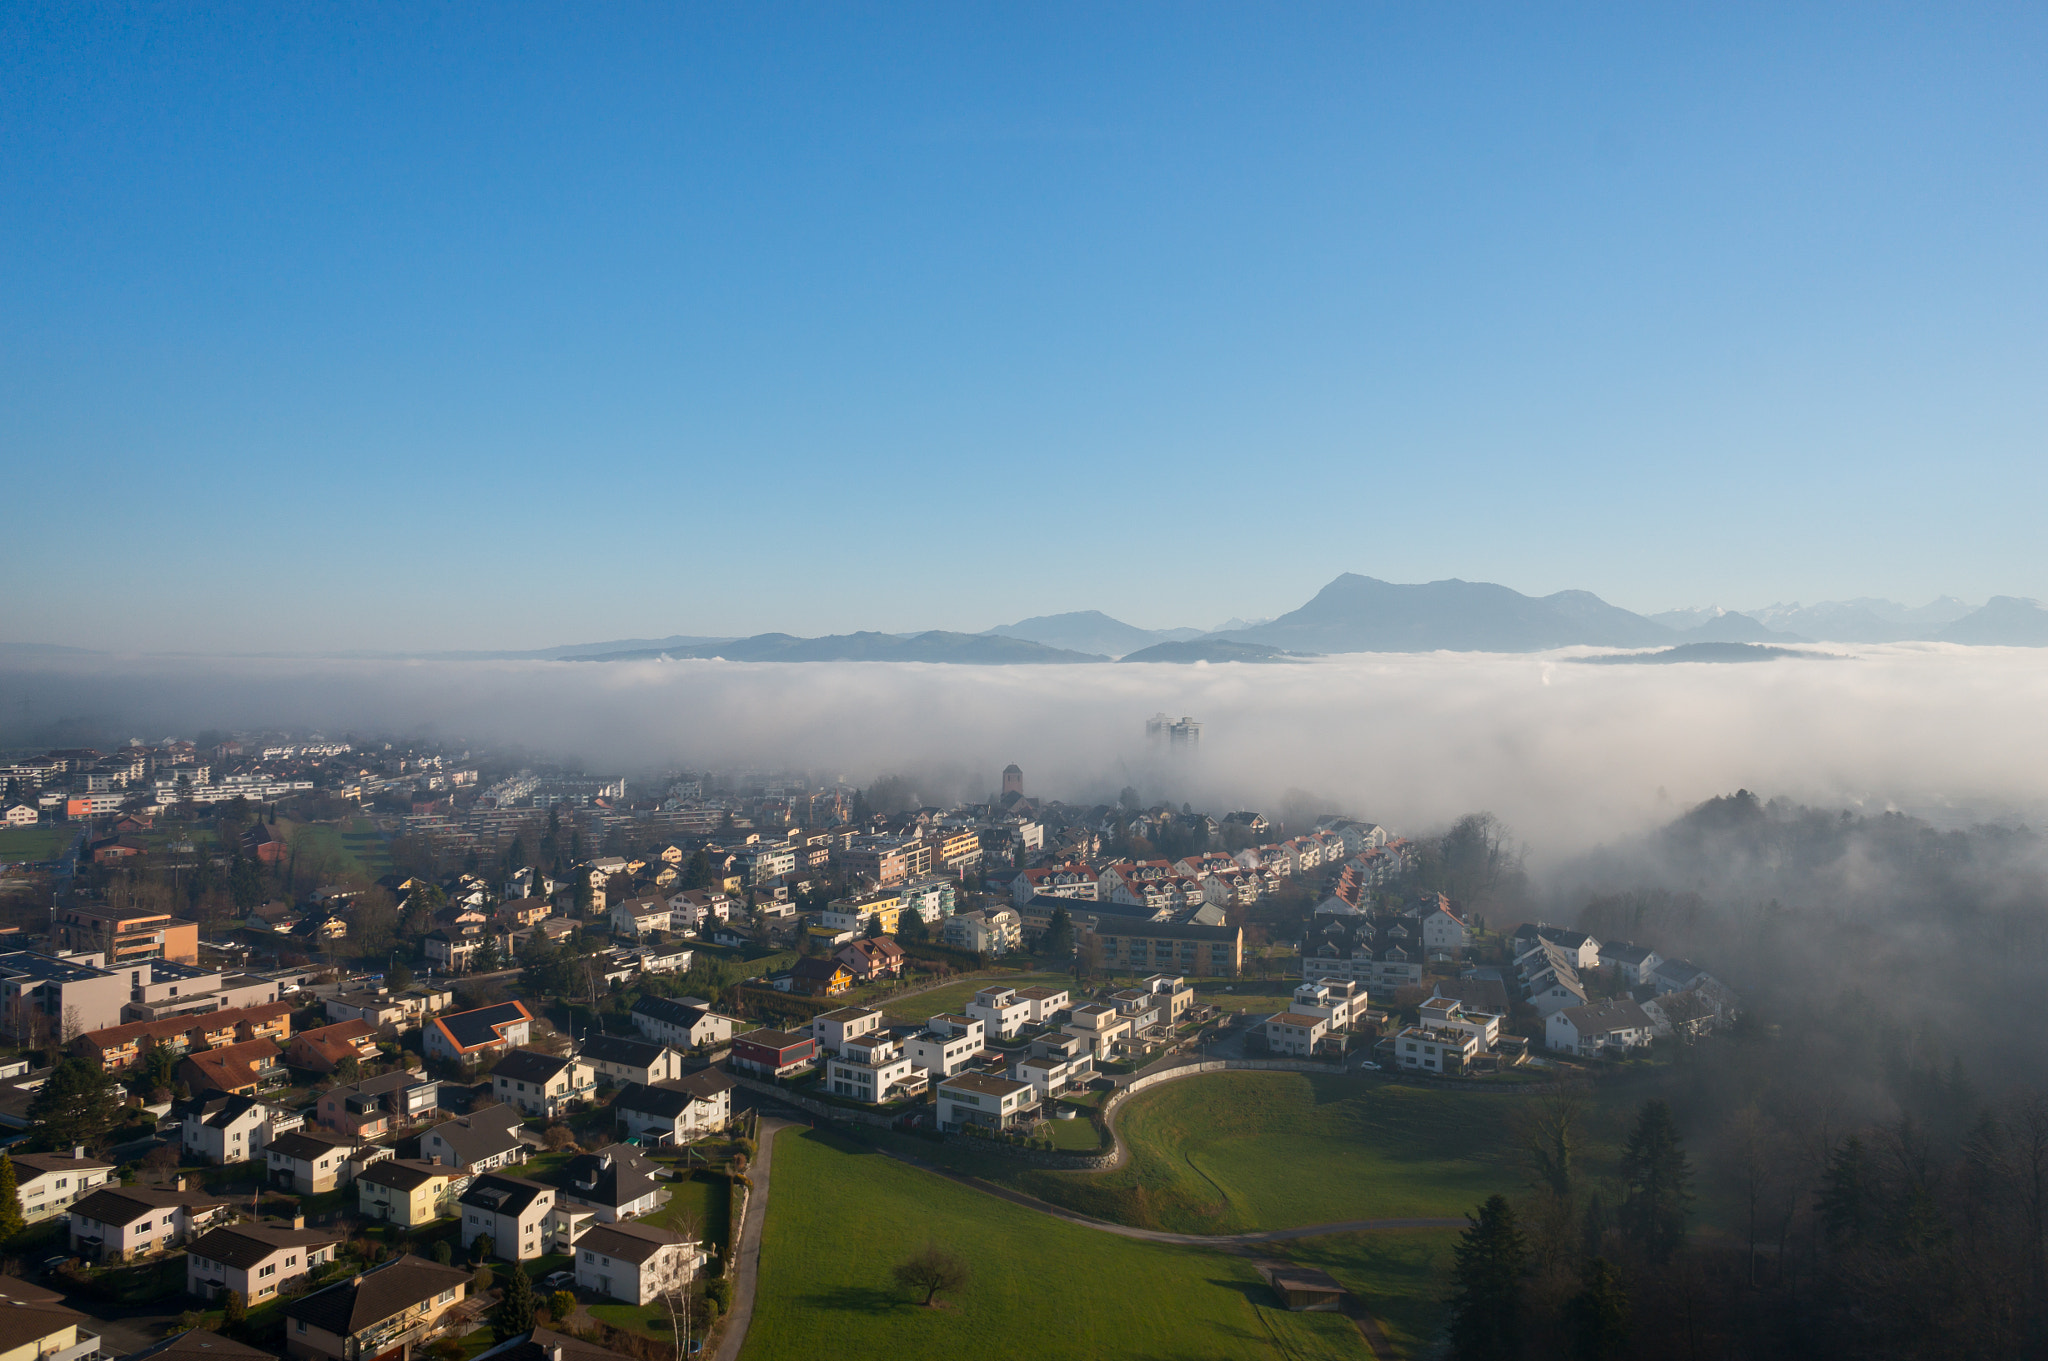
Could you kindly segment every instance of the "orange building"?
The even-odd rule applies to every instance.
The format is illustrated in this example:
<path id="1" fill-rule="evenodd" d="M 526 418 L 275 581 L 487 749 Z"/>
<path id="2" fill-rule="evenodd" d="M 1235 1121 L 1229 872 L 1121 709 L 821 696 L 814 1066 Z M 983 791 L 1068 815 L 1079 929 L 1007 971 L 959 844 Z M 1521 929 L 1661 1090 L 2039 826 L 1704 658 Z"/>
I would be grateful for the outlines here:
<path id="1" fill-rule="evenodd" d="M 198 924 L 165 914 L 118 909 L 100 903 L 66 907 L 53 914 L 53 935 L 58 949 L 103 953 L 109 970 L 140 961 L 158 959 L 187 964 L 197 963 Z"/>

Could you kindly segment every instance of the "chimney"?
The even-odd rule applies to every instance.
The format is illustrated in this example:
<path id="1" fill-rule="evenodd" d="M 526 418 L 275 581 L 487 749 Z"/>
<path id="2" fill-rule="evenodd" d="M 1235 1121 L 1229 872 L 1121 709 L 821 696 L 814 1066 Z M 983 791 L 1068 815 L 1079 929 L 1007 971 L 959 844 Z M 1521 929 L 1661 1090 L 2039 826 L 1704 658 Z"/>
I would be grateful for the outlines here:
<path id="1" fill-rule="evenodd" d="M 76 1159 L 85 1159 L 87 1151 L 85 1145 L 74 1145 L 73 1156 Z"/>
<path id="2" fill-rule="evenodd" d="M 174 1189 L 179 1192 L 184 1192 L 186 1189 L 186 1178 L 182 1173 L 174 1179 Z"/>
<path id="3" fill-rule="evenodd" d="M 291 1227 L 295 1230 L 303 1230 L 305 1227 L 305 1217 L 303 1213 L 296 1213 L 292 1216 L 291 1223 Z"/>

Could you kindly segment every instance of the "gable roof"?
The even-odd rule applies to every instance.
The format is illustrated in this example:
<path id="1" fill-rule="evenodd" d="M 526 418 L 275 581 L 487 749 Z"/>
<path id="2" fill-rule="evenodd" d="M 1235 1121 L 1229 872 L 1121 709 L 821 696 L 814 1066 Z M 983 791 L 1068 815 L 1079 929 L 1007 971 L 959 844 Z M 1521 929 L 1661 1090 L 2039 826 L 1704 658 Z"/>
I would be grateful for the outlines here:
<path id="1" fill-rule="evenodd" d="M 491 1210 L 496 1213 L 517 1217 L 525 1212 L 540 1196 L 552 1194 L 554 1188 L 535 1181 L 499 1173 L 488 1173 L 476 1178 L 460 1197 L 461 1205 Z"/>
<path id="2" fill-rule="evenodd" d="M 503 1042 L 505 1028 L 523 1021 L 531 1021 L 532 1016 L 522 1002 L 514 1000 L 455 1013 L 437 1016 L 433 1023 L 452 1047 L 463 1052 Z"/>
<path id="3" fill-rule="evenodd" d="M 626 1144 L 614 1144 L 595 1153 L 579 1155 L 562 1168 L 559 1179 L 562 1192 L 581 1201 L 615 1208 L 643 1197 L 656 1189 L 656 1165 Z"/>
<path id="4" fill-rule="evenodd" d="M 419 1305 L 446 1290 L 467 1285 L 471 1272 L 441 1265 L 409 1254 L 346 1281 L 286 1304 L 285 1316 L 343 1337 L 350 1336 L 408 1308 Z"/>
<path id="5" fill-rule="evenodd" d="M 529 1049 L 513 1049 L 501 1058 L 492 1072 L 493 1076 L 540 1083 L 548 1082 L 573 1064 L 572 1060 Z"/>
<path id="6" fill-rule="evenodd" d="M 639 1264 L 644 1263 L 665 1248 L 685 1244 L 689 1241 L 672 1232 L 639 1223 L 624 1221 L 592 1226 L 576 1244 L 580 1251 L 591 1251 Z"/>
<path id="7" fill-rule="evenodd" d="M 267 1037 L 189 1054 L 183 1060 L 183 1065 L 192 1065 L 200 1080 L 187 1082 L 194 1090 L 216 1088 L 225 1093 L 256 1084 L 259 1078 L 259 1069 L 274 1066 L 281 1052 L 280 1046 Z"/>
<path id="8" fill-rule="evenodd" d="M 175 1335 L 142 1350 L 129 1354 L 123 1361 L 258 1361 L 277 1361 L 273 1355 L 203 1328 L 199 1328 Z"/>
<path id="9" fill-rule="evenodd" d="M 628 1085 L 614 1101 L 616 1109 L 653 1114 L 670 1120 L 682 1114 L 695 1102 L 712 1100 L 721 1092 L 733 1090 L 738 1085 L 732 1078 L 713 1068 L 681 1078 L 651 1085 L 637 1083 Z"/>
<path id="10" fill-rule="evenodd" d="M 705 1017 L 719 1015 L 706 1006 L 695 1005 L 676 999 L 660 997 L 642 997 L 633 1007 L 632 1012 L 680 1027 L 693 1028 Z"/>
<path id="11" fill-rule="evenodd" d="M 352 1149 L 355 1143 L 352 1139 L 335 1138 L 303 1131 L 294 1131 L 279 1136 L 269 1142 L 266 1149 L 302 1161 L 313 1161 L 339 1150 L 344 1151 Z"/>
<path id="12" fill-rule="evenodd" d="M 464 1175 L 460 1169 L 413 1160 L 385 1159 L 369 1165 L 357 1178 L 358 1182 L 366 1182 L 409 1193 L 434 1180 Z"/>
<path id="13" fill-rule="evenodd" d="M 637 1037 L 598 1035 L 588 1039 L 583 1043 L 581 1057 L 587 1060 L 607 1062 L 644 1068 L 657 1061 L 664 1052 L 675 1052 L 666 1044 Z"/>
<path id="14" fill-rule="evenodd" d="M 82 1039 L 103 1051 L 120 1049 L 131 1043 L 146 1039 L 162 1042 L 198 1032 L 215 1033 L 247 1022 L 253 1026 L 266 1024 L 288 1015 L 292 1009 L 289 1003 L 282 1001 L 202 1013 L 192 1013 L 155 1020 L 132 1022 L 87 1032 Z"/>
<path id="15" fill-rule="evenodd" d="M 18 1169 L 27 1169 L 31 1176 L 21 1177 L 23 1181 L 52 1172 L 80 1172 L 94 1170 L 112 1170 L 114 1164 L 90 1158 L 76 1158 L 69 1154 L 45 1153 L 12 1153 L 11 1160 Z"/>
<path id="16" fill-rule="evenodd" d="M 1629 1029 L 1650 1029 L 1654 1023 L 1640 1005 L 1629 999 L 1610 999 L 1598 1003 L 1566 1009 L 1561 1013 L 1581 1036 L 1606 1034 Z"/>
<path id="17" fill-rule="evenodd" d="M 428 1130 L 427 1135 L 437 1136 L 448 1145 L 455 1157 L 465 1166 L 487 1157 L 493 1157 L 518 1147 L 521 1143 L 515 1131 L 519 1122 L 518 1112 L 509 1108 L 493 1108 L 503 1112 L 497 1119 L 492 1118 L 490 1109 L 445 1122 Z"/>
<path id="18" fill-rule="evenodd" d="M 146 1214 L 182 1206 L 191 1209 L 207 1208 L 225 1205 L 226 1201 L 194 1192 L 183 1192 L 134 1187 L 105 1187 L 68 1208 L 71 1214 L 102 1223 L 125 1225 Z"/>
<path id="19" fill-rule="evenodd" d="M 258 1225 L 242 1224 L 214 1229 L 189 1245 L 192 1254 L 245 1270 L 256 1267 L 275 1252 L 288 1247 L 309 1247 L 342 1242 L 345 1235 L 332 1230 L 290 1229 Z"/>
<path id="20" fill-rule="evenodd" d="M 603 1349 L 579 1337 L 537 1328 L 526 1333 L 518 1335 L 480 1354 L 474 1361 L 552 1361 L 627 1361 L 620 1354 Z"/>

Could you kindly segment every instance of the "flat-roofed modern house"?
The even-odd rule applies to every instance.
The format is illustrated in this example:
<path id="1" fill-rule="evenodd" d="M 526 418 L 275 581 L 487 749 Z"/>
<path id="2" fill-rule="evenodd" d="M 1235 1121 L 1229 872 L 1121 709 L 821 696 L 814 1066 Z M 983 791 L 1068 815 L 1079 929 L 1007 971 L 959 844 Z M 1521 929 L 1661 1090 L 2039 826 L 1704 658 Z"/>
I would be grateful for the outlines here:
<path id="1" fill-rule="evenodd" d="M 74 1033 L 110 1028 L 120 1022 L 122 1009 L 132 993 L 128 972 L 113 972 L 80 962 L 23 950 L 0 953 L 0 1032 L 22 1044 L 39 1045 L 52 1040 L 63 1041 Z"/>
<path id="2" fill-rule="evenodd" d="M 277 1297 L 281 1288 L 303 1279 L 316 1267 L 332 1260 L 344 1235 L 332 1229 L 279 1228 L 255 1224 L 235 1224 L 214 1228 L 189 1244 L 187 1255 L 187 1293 L 203 1300 L 215 1300 L 230 1291 L 239 1292 L 246 1303 L 252 1306 Z"/>
<path id="3" fill-rule="evenodd" d="M 531 1037 L 532 1015 L 521 1001 L 514 1000 L 460 1012 L 446 1013 L 434 1017 L 424 1025 L 424 1049 L 428 1058 L 448 1058 L 467 1065 L 477 1062 L 488 1055 L 500 1054 L 528 1043 Z"/>
<path id="4" fill-rule="evenodd" d="M 936 1089 L 936 1105 L 941 1128 L 957 1129 L 969 1124 L 995 1129 L 1006 1129 L 1035 1118 L 1038 1107 L 1038 1094 L 1029 1083 L 969 1072 L 940 1081 Z"/>
<path id="5" fill-rule="evenodd" d="M 777 1078 L 793 1074 L 812 1064 L 818 1056 L 818 1042 L 810 1036 L 769 1029 L 759 1029 L 737 1037 L 732 1042 L 731 1063 L 736 1068 L 763 1076 Z"/>
<path id="6" fill-rule="evenodd" d="M 288 1355 L 306 1361 L 408 1361 L 435 1335 L 449 1310 L 464 1300 L 472 1273 L 408 1255 L 285 1305 L 285 1344 Z"/>
<path id="7" fill-rule="evenodd" d="M 197 963 L 199 923 L 174 918 L 169 914 L 118 908 L 102 903 L 84 903 L 66 907 L 53 914 L 50 937 L 56 949 L 82 954 L 99 954 L 108 968 L 117 970 L 132 964 L 158 959 L 187 964 Z"/>

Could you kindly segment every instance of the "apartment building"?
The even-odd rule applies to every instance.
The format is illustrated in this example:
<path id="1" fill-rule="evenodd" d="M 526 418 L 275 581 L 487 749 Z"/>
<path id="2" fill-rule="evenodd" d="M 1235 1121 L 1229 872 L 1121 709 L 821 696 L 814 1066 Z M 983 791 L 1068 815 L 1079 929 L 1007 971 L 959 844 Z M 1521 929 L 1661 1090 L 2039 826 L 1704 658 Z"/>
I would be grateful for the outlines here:
<path id="1" fill-rule="evenodd" d="M 52 916 L 51 937 L 56 950 L 100 955 L 108 968 L 118 968 L 148 960 L 162 960 L 195 965 L 198 951 L 198 923 L 175 918 L 167 913 L 143 912 L 100 904 L 78 904 L 57 909 Z"/>

